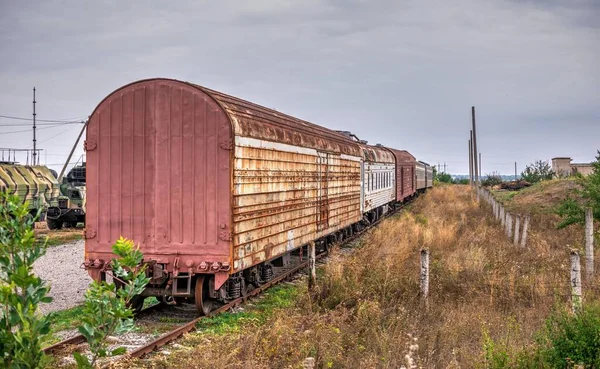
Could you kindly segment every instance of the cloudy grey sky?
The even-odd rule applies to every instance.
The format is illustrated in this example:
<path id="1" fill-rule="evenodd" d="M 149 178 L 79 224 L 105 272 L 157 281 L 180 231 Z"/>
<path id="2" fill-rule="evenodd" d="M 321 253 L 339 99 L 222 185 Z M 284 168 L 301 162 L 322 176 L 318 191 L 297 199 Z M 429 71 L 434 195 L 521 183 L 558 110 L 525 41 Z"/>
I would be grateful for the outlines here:
<path id="1" fill-rule="evenodd" d="M 600 142 L 600 2 L 593 0 L 492 1 L 488 0 L 432 1 L 366 0 L 226 1 L 0 1 L 0 115 L 31 117 L 31 88 L 36 85 L 38 119 L 69 119 L 86 117 L 105 96 L 122 85 L 142 78 L 165 77 L 187 80 L 264 105 L 329 128 L 354 131 L 361 139 L 411 151 L 418 158 L 434 164 L 446 162 L 450 173 L 467 173 L 468 167 L 467 145 L 471 105 L 476 106 L 480 149 L 483 156 L 483 172 L 513 173 L 516 160 L 521 171 L 526 163 L 556 156 L 570 156 L 577 162 L 592 161 Z M 78 125 L 47 126 L 38 132 L 39 146 L 45 150 L 49 166 L 60 169 L 79 131 Z M 31 147 L 31 133 L 22 131 L 31 123 L 0 118 L 0 147 Z M 83 153 L 80 143 L 76 156 Z"/>

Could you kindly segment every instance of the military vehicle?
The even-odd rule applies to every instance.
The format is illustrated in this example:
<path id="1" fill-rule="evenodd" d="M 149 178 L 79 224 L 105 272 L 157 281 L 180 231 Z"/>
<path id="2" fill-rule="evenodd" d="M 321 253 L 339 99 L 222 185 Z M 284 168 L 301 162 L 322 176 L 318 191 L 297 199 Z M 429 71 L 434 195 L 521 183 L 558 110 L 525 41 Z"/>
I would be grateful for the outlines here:
<path id="1" fill-rule="evenodd" d="M 59 193 L 59 188 L 56 177 L 56 173 L 47 167 L 39 165 L 21 165 L 13 161 L 0 161 L 0 192 L 17 195 L 21 199 L 22 203 L 28 201 L 30 214 L 34 217 L 40 210 L 44 215 L 52 199 L 57 197 Z"/>
<path id="2" fill-rule="evenodd" d="M 85 209 L 86 189 L 85 185 L 86 171 L 85 162 L 70 169 L 67 175 L 63 177 L 60 186 L 60 194 L 52 199 L 48 208 L 46 218 L 47 224 L 49 229 L 61 229 L 65 224 L 69 227 L 76 227 L 78 223 L 85 223 Z"/>

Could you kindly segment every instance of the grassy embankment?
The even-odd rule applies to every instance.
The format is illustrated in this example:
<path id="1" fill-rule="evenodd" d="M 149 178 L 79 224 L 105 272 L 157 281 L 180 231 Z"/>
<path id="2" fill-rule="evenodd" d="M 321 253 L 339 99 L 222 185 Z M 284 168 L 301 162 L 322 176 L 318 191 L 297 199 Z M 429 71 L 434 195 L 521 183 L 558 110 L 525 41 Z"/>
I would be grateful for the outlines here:
<path id="1" fill-rule="evenodd" d="M 77 228 L 70 228 L 68 229 L 56 230 L 40 229 L 36 229 L 36 237 L 39 243 L 43 243 L 47 239 L 47 243 L 46 243 L 48 247 L 55 246 L 83 239 L 83 229 Z"/>
<path id="2" fill-rule="evenodd" d="M 508 209 L 533 215 L 526 249 L 514 246 L 491 216 L 490 206 L 476 204 L 467 186 L 449 186 L 435 188 L 412 205 L 410 210 L 391 217 L 365 236 L 355 252 L 345 256 L 335 253 L 319 274 L 318 291 L 308 294 L 304 283 L 275 290 L 241 313 L 224 314 L 203 322 L 198 332 L 188 335 L 166 354 L 157 353 L 149 359 L 118 364 L 129 367 L 188 368 L 222 367 L 237 368 L 300 368 L 305 357 L 315 357 L 318 367 L 370 367 L 398 368 L 406 363 L 406 355 L 412 356 L 419 366 L 446 368 L 540 366 L 535 355 L 541 347 L 536 338 L 554 309 L 564 309 L 569 306 L 569 246 L 580 247 L 583 242 L 583 228 L 578 226 L 562 230 L 555 230 L 556 217 L 550 211 L 565 195 L 566 182 L 555 182 L 528 189 L 519 194 L 504 194 Z M 430 297 L 427 309 L 419 297 L 419 251 L 427 247 L 431 252 Z M 586 303 L 598 299 L 597 291 L 588 289 L 585 296 Z M 280 302 L 276 298 L 282 293 L 286 296 Z"/>

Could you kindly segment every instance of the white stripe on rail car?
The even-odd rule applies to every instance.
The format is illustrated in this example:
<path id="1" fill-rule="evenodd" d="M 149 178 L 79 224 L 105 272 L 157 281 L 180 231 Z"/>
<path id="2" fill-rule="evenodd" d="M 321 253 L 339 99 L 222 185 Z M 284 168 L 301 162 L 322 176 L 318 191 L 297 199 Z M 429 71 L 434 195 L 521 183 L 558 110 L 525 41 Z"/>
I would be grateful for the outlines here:
<path id="1" fill-rule="evenodd" d="M 277 142 L 261 140 L 256 138 L 236 136 L 235 139 L 235 143 L 237 146 L 241 146 L 257 148 L 270 149 L 286 152 L 298 153 L 302 154 L 318 156 L 318 151 L 315 149 L 281 143 Z M 340 154 L 339 156 L 341 159 L 360 162 L 363 158 L 344 154 Z"/>

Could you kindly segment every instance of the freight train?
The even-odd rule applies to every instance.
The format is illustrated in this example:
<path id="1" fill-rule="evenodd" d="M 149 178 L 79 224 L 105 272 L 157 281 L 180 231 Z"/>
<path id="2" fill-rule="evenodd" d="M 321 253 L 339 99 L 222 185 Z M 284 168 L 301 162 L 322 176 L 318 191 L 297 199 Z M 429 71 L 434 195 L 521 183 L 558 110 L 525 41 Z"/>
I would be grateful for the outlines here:
<path id="1" fill-rule="evenodd" d="M 194 300 L 200 313 L 206 314 L 220 303 L 236 298 L 271 279 L 275 268 L 289 266 L 293 253 L 313 241 L 321 250 L 362 229 L 432 185 L 432 167 L 415 159 L 409 152 L 381 146 L 372 146 L 348 132 L 337 132 L 256 104 L 191 83 L 169 79 L 149 79 L 135 82 L 117 89 L 100 102 L 90 117 L 84 146 L 87 157 L 87 198 L 84 266 L 94 280 L 105 280 L 110 269 L 111 245 L 120 235 L 134 240 L 143 252 L 150 283 L 135 304 L 139 308 L 145 296 L 158 296 L 170 303 L 183 299 Z"/>

